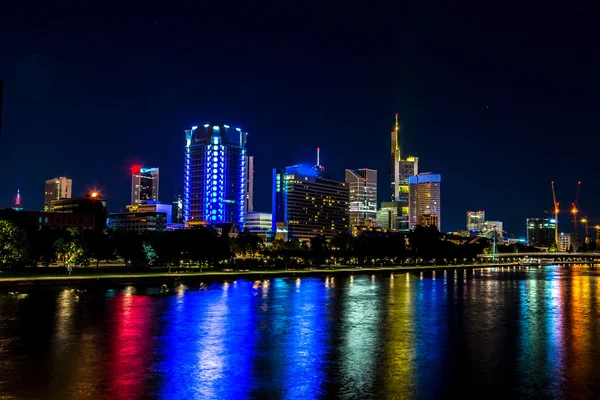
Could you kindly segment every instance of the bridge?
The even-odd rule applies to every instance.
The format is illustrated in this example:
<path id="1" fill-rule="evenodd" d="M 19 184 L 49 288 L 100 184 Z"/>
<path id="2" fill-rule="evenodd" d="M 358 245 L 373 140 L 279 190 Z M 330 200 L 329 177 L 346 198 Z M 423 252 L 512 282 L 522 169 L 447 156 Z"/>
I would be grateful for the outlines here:
<path id="1" fill-rule="evenodd" d="M 553 259 L 558 262 L 575 262 L 579 261 L 584 262 L 589 262 L 600 263 L 600 252 L 543 252 L 539 252 L 535 253 L 498 253 L 494 255 L 490 254 L 481 254 L 476 257 L 482 260 L 491 260 L 494 258 L 500 262 L 519 261 L 525 258 L 532 258 Z"/>

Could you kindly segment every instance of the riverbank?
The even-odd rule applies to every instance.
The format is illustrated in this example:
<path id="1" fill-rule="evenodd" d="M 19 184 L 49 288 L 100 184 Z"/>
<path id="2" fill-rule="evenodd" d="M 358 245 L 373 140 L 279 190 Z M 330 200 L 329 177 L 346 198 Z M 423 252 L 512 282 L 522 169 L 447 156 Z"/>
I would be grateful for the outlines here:
<path id="1" fill-rule="evenodd" d="M 324 268 L 300 270 L 230 271 L 220 271 L 186 272 L 180 273 L 164 271 L 157 272 L 147 271 L 134 271 L 106 269 L 74 269 L 70 277 L 67 277 L 64 269 L 58 268 L 54 271 L 50 270 L 36 271 L 0 272 L 0 287 L 10 288 L 15 287 L 62 285 L 74 286 L 79 285 L 85 286 L 89 285 L 108 284 L 126 285 L 139 283 L 148 284 L 171 284 L 181 281 L 217 281 L 241 279 L 250 280 L 279 277 L 308 276 L 318 276 L 340 274 L 348 274 L 410 272 L 463 269 L 518 266 L 517 262 L 505 263 L 473 264 L 430 266 L 432 265 L 367 267 L 341 266 L 326 269 Z"/>

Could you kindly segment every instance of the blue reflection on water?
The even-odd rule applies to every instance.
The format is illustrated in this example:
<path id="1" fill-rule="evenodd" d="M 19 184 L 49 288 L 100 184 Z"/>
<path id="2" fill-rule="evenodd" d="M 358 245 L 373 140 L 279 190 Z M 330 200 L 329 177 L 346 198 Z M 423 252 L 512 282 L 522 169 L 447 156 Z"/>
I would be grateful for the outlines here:
<path id="1" fill-rule="evenodd" d="M 252 366 L 255 338 L 254 295 L 251 282 L 241 281 L 234 284 L 213 285 L 209 290 L 182 293 L 177 296 L 168 298 L 166 308 L 163 312 L 161 324 L 166 328 L 160 338 L 157 371 L 162 380 L 162 387 L 159 394 L 163 398 L 201 398 L 206 399 L 245 398 L 252 389 Z"/>
<path id="2" fill-rule="evenodd" d="M 329 293 L 325 288 L 322 279 L 311 278 L 307 279 L 297 279 L 292 286 L 288 280 L 288 290 L 292 289 L 290 314 L 284 316 L 288 326 L 285 338 L 287 351 L 283 397 L 289 399 L 309 399 L 322 397 L 322 387 L 324 379 L 324 369 L 327 362 L 327 344 L 330 328 L 327 317 L 327 304 Z"/>

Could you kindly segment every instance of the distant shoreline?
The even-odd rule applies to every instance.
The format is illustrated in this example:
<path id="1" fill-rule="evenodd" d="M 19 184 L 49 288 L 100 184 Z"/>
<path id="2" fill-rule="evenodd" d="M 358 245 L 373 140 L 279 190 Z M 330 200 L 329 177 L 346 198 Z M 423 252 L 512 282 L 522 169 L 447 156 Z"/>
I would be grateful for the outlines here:
<path id="1" fill-rule="evenodd" d="M 130 275 L 127 271 L 95 270 L 94 268 L 82 269 L 78 268 L 73 270 L 72 276 L 68 278 L 64 275 L 20 272 L 15 273 L 9 272 L 0 272 L 0 288 L 27 287 L 46 287 L 59 285 L 76 286 L 114 285 L 145 284 L 166 284 L 178 282 L 185 282 L 224 281 L 241 279 L 252 280 L 280 277 L 343 275 L 374 273 L 382 273 L 433 271 L 504 267 L 519 267 L 518 262 L 505 263 L 467 264 L 430 266 L 426 265 L 406 266 L 361 267 L 345 266 L 335 267 L 331 269 L 284 270 L 250 271 L 246 272 L 238 271 L 227 272 L 217 271 L 182 273 L 170 272 L 132 271 Z M 85 275 L 80 273 L 85 271 Z"/>

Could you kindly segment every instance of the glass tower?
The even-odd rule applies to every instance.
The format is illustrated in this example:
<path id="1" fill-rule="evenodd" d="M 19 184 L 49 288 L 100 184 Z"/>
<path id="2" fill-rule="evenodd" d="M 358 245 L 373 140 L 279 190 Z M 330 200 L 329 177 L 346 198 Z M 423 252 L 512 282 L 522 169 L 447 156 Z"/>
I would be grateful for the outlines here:
<path id="1" fill-rule="evenodd" d="M 391 160 L 392 164 L 391 173 L 392 201 L 399 203 L 400 213 L 395 223 L 394 229 L 405 231 L 409 229 L 409 178 L 418 174 L 418 157 L 408 157 L 402 160 L 399 138 L 399 131 L 398 114 L 396 114 L 396 120 L 394 129 L 391 133 Z"/>
<path id="2" fill-rule="evenodd" d="M 350 170 L 348 168 L 345 172 L 345 181 L 349 190 L 350 200 L 350 224 L 353 226 L 372 226 L 376 224 L 377 214 L 377 171 L 369 169 Z"/>
<path id="3" fill-rule="evenodd" d="M 131 204 L 144 204 L 150 201 L 158 202 L 159 176 L 159 168 L 144 168 L 138 165 L 131 166 L 132 177 L 131 198 Z"/>
<path id="4" fill-rule="evenodd" d="M 301 240 L 307 240 L 321 234 L 328 240 L 338 234 L 349 234 L 349 192 L 345 183 L 333 180 L 322 176 L 323 167 L 317 164 L 318 168 L 302 165 L 297 165 L 273 170 L 273 195 L 272 230 L 290 238 L 295 238 Z"/>
<path id="5" fill-rule="evenodd" d="M 244 221 L 246 198 L 246 149 L 247 133 L 238 128 L 233 128 L 227 125 L 216 125 L 206 124 L 201 127 L 195 126 L 185 131 L 186 137 L 184 177 L 184 200 L 183 217 L 186 225 L 233 223 L 242 229 Z"/>
<path id="6" fill-rule="evenodd" d="M 441 198 L 440 194 L 441 174 L 422 173 L 409 178 L 409 201 L 410 205 L 409 222 L 410 229 L 412 229 L 417 225 L 425 223 L 434 224 L 440 231 L 441 207 Z M 427 218 L 422 218 L 427 215 Z"/>

